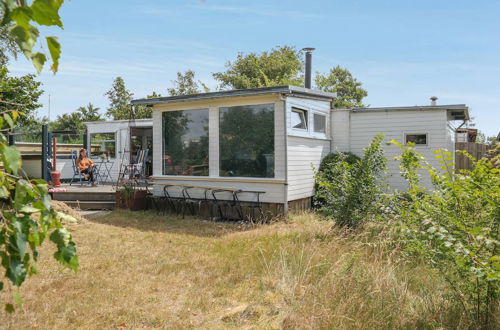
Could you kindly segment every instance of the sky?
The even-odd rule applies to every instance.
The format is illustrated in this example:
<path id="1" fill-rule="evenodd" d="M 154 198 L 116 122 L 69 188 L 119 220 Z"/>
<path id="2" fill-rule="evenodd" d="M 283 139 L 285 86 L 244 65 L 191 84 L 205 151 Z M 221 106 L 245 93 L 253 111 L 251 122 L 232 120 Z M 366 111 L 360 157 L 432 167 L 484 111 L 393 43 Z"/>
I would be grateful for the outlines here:
<path id="1" fill-rule="evenodd" d="M 428 105 L 433 94 L 438 97 L 438 104 L 467 104 L 478 128 L 487 135 L 497 135 L 500 129 L 500 1 L 427 0 L 413 1 L 310 0 L 304 1 L 237 0 L 227 1 L 203 0 L 165 0 L 119 1 L 74 0 L 65 2 L 60 12 L 65 30 L 54 28 L 42 29 L 42 35 L 57 35 L 62 43 L 62 56 L 58 72 L 55 76 L 47 68 L 36 78 L 43 83 L 44 94 L 40 100 L 44 107 L 37 113 L 47 116 L 49 95 L 51 100 L 51 120 L 62 113 L 69 113 L 90 102 L 104 111 L 109 104 L 105 95 L 115 77 L 121 76 L 136 98 L 142 98 L 154 91 L 166 96 L 178 71 L 193 70 L 199 79 L 213 89 L 218 86 L 211 73 L 222 71 L 227 61 L 235 58 L 238 53 L 263 52 L 277 46 L 314 47 L 313 71 L 325 72 L 338 65 L 347 68 L 361 82 L 369 94 L 364 103 L 374 107 Z M 22 57 L 8 65 L 12 75 L 20 75 L 35 72 L 31 64 Z"/>

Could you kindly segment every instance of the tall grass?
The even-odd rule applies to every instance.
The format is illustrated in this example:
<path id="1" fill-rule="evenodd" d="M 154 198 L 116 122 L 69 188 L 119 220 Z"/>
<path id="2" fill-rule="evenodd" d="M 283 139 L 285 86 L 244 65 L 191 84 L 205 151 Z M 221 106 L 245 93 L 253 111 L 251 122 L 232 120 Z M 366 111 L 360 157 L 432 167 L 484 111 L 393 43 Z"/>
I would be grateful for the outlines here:
<path id="1" fill-rule="evenodd" d="M 440 274 L 417 261 L 412 264 L 404 263 L 397 244 L 380 244 L 390 241 L 392 237 L 382 225 L 369 224 L 355 231 L 332 228 L 332 223 L 320 220 L 314 213 L 295 215 L 289 221 L 260 226 L 251 226 L 158 216 L 153 213 L 116 211 L 104 217 L 91 219 L 72 226 L 72 231 L 79 248 L 82 267 L 76 274 L 60 271 L 60 266 L 48 257 L 52 251 L 48 249 L 41 251 L 40 272 L 23 290 L 24 308 L 11 316 L 0 311 L 0 328 L 115 328 L 125 325 L 129 328 L 186 328 L 221 329 L 253 328 L 318 329 L 456 328 L 474 327 L 473 321 L 464 315 Z M 0 299 L 11 299 L 2 293 Z"/>

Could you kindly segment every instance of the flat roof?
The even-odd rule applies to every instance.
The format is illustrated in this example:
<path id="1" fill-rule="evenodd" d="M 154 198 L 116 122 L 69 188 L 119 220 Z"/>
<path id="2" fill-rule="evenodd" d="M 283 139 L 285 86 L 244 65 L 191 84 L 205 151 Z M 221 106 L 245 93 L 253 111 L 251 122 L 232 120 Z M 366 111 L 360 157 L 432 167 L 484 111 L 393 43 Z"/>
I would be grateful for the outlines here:
<path id="1" fill-rule="evenodd" d="M 330 101 L 336 98 L 336 93 L 325 92 L 318 90 L 304 88 L 295 86 L 286 85 L 284 86 L 277 86 L 246 89 L 239 89 L 195 94 L 174 96 L 145 99 L 136 99 L 131 101 L 131 105 L 149 105 L 166 103 L 190 101 L 221 98 L 243 96 L 247 96 L 267 94 L 288 94 L 292 95 L 310 97 L 322 99 Z"/>
<path id="2" fill-rule="evenodd" d="M 440 110 L 445 110 L 456 120 L 470 120 L 469 112 L 469 108 L 464 104 L 453 104 L 449 105 L 439 105 L 417 106 L 412 106 L 390 107 L 364 107 L 352 108 L 351 110 L 355 112 L 383 111 L 417 111 Z"/>
<path id="3" fill-rule="evenodd" d="M 116 120 L 103 120 L 97 121 L 83 122 L 83 124 L 106 124 L 130 122 L 152 122 L 152 118 L 141 118 L 139 119 L 134 119 Z"/>

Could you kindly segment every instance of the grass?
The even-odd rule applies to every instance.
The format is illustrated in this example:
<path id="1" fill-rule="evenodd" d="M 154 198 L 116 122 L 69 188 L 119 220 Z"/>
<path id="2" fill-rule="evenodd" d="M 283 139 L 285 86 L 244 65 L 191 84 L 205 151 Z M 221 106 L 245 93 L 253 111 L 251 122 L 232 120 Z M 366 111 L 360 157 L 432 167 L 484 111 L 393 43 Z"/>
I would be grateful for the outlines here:
<path id="1" fill-rule="evenodd" d="M 66 270 L 51 258 L 52 247 L 43 247 L 39 264 L 39 274 L 28 280 L 21 290 L 25 305 L 11 316 L 0 311 L 0 328 L 87 328 L 91 329 L 112 328 L 265 328 L 307 329 L 316 328 L 355 328 L 360 329 L 466 327 L 470 325 L 453 301 L 445 284 L 438 275 L 421 265 L 408 265 L 400 262 L 396 252 L 372 243 L 375 234 L 369 229 L 357 234 L 347 234 L 331 228 L 331 223 L 319 220 L 313 213 L 293 216 L 290 221 L 256 227 L 159 216 L 153 213 L 116 211 L 110 214 L 70 226 L 78 246 L 81 266 L 77 274 Z M 0 295 L 0 302 L 11 301 L 9 289 L 5 289 Z"/>

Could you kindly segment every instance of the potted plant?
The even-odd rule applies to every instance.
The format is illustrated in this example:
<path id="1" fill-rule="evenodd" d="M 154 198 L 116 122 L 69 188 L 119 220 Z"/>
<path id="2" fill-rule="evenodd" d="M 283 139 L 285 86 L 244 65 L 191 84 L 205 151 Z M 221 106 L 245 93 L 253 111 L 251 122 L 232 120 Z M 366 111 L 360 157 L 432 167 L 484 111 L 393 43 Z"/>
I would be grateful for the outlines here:
<path id="1" fill-rule="evenodd" d="M 121 188 L 116 191 L 116 208 L 129 209 L 133 211 L 145 209 L 146 205 L 146 197 L 147 191 L 143 189 L 139 189 L 132 183 L 124 183 Z"/>

